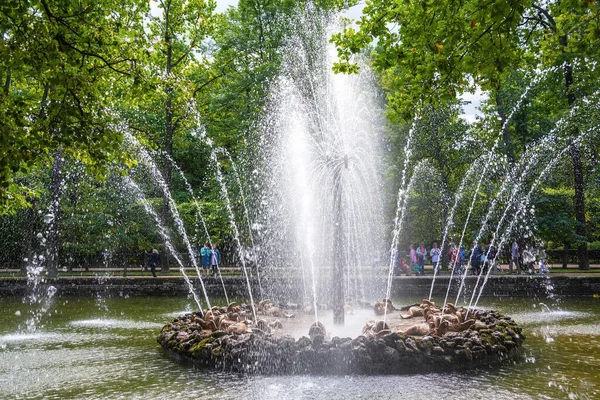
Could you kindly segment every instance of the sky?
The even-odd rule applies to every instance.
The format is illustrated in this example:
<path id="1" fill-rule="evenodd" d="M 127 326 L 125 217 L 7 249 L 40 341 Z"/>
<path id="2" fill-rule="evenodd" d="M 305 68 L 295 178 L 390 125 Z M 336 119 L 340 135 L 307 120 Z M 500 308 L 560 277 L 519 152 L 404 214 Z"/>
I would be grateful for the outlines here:
<path id="1" fill-rule="evenodd" d="M 233 6 L 237 6 L 239 0 L 217 0 L 216 2 L 217 4 L 216 11 L 221 12 L 225 11 L 228 7 Z M 351 8 L 345 13 L 348 17 L 357 19 L 361 15 L 361 11 L 364 6 L 364 2 L 360 2 L 359 4 Z"/>
<path id="2" fill-rule="evenodd" d="M 471 103 L 463 106 L 464 113 L 461 116 L 468 122 L 474 122 L 477 116 L 483 115 L 478 109 L 485 96 L 481 91 L 476 91 L 474 94 L 466 93 L 462 96 L 462 99 Z M 364 2 L 361 2 L 355 6 L 350 8 L 345 14 L 349 18 L 357 19 L 361 16 L 364 5 Z M 224 12 L 229 6 L 237 6 L 239 0 L 217 0 L 216 12 Z"/>

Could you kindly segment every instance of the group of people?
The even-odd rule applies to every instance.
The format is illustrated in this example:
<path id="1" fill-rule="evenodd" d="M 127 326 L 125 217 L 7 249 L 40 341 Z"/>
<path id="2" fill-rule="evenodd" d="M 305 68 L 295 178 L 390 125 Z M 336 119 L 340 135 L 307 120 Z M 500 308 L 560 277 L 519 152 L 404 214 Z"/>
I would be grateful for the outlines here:
<path id="1" fill-rule="evenodd" d="M 212 245 L 212 249 L 209 243 L 205 243 L 200 249 L 201 262 L 203 271 L 208 276 L 211 272 L 213 277 L 217 276 L 219 266 L 221 259 L 221 255 L 215 244 Z"/>
<path id="2" fill-rule="evenodd" d="M 410 267 L 406 262 L 406 258 L 399 258 L 399 252 L 394 253 L 395 260 L 394 261 L 394 275 L 399 275 L 402 273 L 411 274 L 411 268 L 415 275 L 424 275 L 425 273 L 424 267 L 427 260 L 428 253 L 435 268 L 440 262 L 441 251 L 436 241 L 428 252 L 422 241 L 418 247 L 417 244 L 410 244 L 409 253 L 408 257 L 411 264 Z"/>
<path id="3" fill-rule="evenodd" d="M 495 272 L 496 263 L 497 255 L 497 251 L 496 247 L 492 245 L 486 247 L 483 243 L 481 244 L 476 244 L 472 250 L 469 258 L 471 267 L 472 275 L 487 274 L 489 267 L 493 270 L 490 272 Z"/>
<path id="4" fill-rule="evenodd" d="M 209 243 L 205 243 L 203 247 L 200 247 L 199 251 L 201 260 L 202 269 L 205 274 L 208 275 L 212 272 L 213 277 L 216 277 L 221 259 L 221 255 L 215 243 L 211 247 Z M 158 250 L 152 248 L 151 252 L 145 252 L 144 256 L 145 262 L 150 268 L 153 277 L 157 277 L 156 273 L 156 269 L 160 262 L 160 258 Z"/>
<path id="5" fill-rule="evenodd" d="M 534 273 L 535 269 L 536 259 L 539 259 L 538 264 L 538 274 L 550 273 L 549 268 L 546 262 L 546 258 L 547 258 L 545 250 L 541 249 L 539 251 L 532 245 L 526 245 L 521 255 L 520 247 L 516 240 L 512 243 L 511 250 L 511 261 L 509 264 L 509 270 L 512 274 L 513 269 L 522 273 L 528 272 L 530 274 Z"/>
<path id="6" fill-rule="evenodd" d="M 497 249 L 494 245 L 486 246 L 483 244 L 476 244 L 472 250 L 468 252 L 464 246 L 457 247 L 454 243 L 450 243 L 450 247 L 448 251 L 449 269 L 453 270 L 455 274 L 464 274 L 467 263 L 470 265 L 472 275 L 478 275 L 481 273 L 487 274 L 488 268 L 492 268 L 491 273 L 495 271 L 497 255 Z M 407 263 L 405 258 L 400 258 L 398 252 L 394 252 L 394 275 L 406 274 L 425 275 L 425 267 L 428 255 L 436 273 L 439 272 L 439 267 L 442 261 L 442 249 L 440 249 L 437 242 L 433 243 L 432 247 L 429 252 L 422 241 L 420 245 L 414 244 L 410 244 L 408 258 L 410 265 Z"/>

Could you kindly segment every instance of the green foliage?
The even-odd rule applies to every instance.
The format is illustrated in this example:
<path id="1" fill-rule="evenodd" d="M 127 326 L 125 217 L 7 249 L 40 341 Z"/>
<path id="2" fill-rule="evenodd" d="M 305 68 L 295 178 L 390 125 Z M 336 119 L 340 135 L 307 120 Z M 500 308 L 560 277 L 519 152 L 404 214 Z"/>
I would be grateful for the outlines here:
<path id="1" fill-rule="evenodd" d="M 573 204 L 572 200 L 574 192 L 572 189 L 558 189 L 544 188 L 536 197 L 534 201 L 537 217 L 536 219 L 539 236 L 544 240 L 555 244 L 555 246 L 562 246 L 563 243 L 573 243 L 576 241 L 575 228 L 575 221 L 572 216 L 573 214 Z"/>
<path id="2" fill-rule="evenodd" d="M 331 39 L 337 46 L 340 60 L 333 68 L 339 72 L 354 72 L 357 68 L 350 58 L 376 39 L 377 46 L 372 55 L 374 68 L 382 74 L 383 85 L 389 92 L 389 106 L 394 113 L 406 118 L 415 112 L 414 104 L 439 104 L 453 99 L 471 85 L 469 78 L 484 88 L 497 88 L 508 67 L 515 64 L 521 55 L 522 49 L 515 35 L 528 2 L 509 0 L 483 3 L 476 1 L 462 2 L 432 1 L 420 2 L 375 0 L 365 6 L 362 18 L 358 22 L 359 30 L 348 27 Z"/>
<path id="3" fill-rule="evenodd" d="M 0 160 L 0 200 L 5 210 L 23 205 L 31 192 L 12 181 L 17 171 L 27 173 L 34 165 L 49 165 L 54 149 L 62 148 L 66 155 L 72 156 L 86 163 L 91 173 L 100 176 L 104 175 L 106 163 L 128 159 L 125 153 L 116 150 L 121 146 L 121 135 L 114 127 L 110 108 L 118 99 L 106 95 L 118 81 L 134 74 L 136 56 L 130 43 L 137 43 L 137 33 L 142 29 L 142 16 L 147 8 L 147 2 L 137 1 L 124 3 L 112 1 L 66 1 L 57 6 L 44 0 L 25 2 L 8 0 L 0 4 L 0 30 L 4 39 L 0 50 L 0 74 L 3 84 L 0 100 L 0 146 L 3 150 Z"/>
<path id="4" fill-rule="evenodd" d="M 133 132 L 139 142 L 151 149 L 171 191 L 184 224 L 194 243 L 207 240 L 197 211 L 200 206 L 212 241 L 226 244 L 232 241 L 232 229 L 215 168 L 223 174 L 243 243 L 250 244 L 242 192 L 252 211 L 259 177 L 262 144 L 258 134 L 271 101 L 270 91 L 281 69 L 287 43 L 299 31 L 298 24 L 358 3 L 354 0 L 242 0 L 222 14 L 216 14 L 214 0 L 113 1 L 67 0 L 54 4 L 45 0 L 25 2 L 9 0 L 0 3 L 0 149 L 0 207 L 2 236 L 12 243 L 3 249 L 9 260 L 19 260 L 38 246 L 24 239 L 44 229 L 39 220 L 51 204 L 51 165 L 56 154 L 65 159 L 61 225 L 62 257 L 74 262 L 110 250 L 116 254 L 163 246 L 154 220 L 146 214 L 139 199 L 130 198 L 120 176 L 130 174 L 141 181 L 142 191 L 155 211 L 165 207 L 162 193 L 140 169 L 128 170 L 138 162 L 124 144 L 123 129 Z M 387 130 L 389 215 L 395 206 L 410 118 L 420 115 L 413 140 L 410 174 L 419 160 L 426 166 L 425 176 L 416 180 L 408 209 L 406 241 L 439 241 L 455 195 L 470 165 L 492 147 L 500 133 L 509 136 L 498 148 L 508 154 L 511 141 L 517 158 L 555 127 L 556 121 L 567 116 L 572 130 L 560 127 L 560 137 L 596 128 L 599 121 L 596 66 L 600 53 L 600 10 L 597 2 L 572 0 L 546 3 L 510 0 L 486 2 L 374 0 L 367 3 L 357 27 L 349 23 L 332 38 L 340 57 L 333 67 L 337 72 L 353 73 L 359 71 L 354 55 L 368 54 L 385 94 L 390 123 Z M 582 144 L 582 167 L 585 176 L 587 237 L 575 234 L 573 179 L 565 173 L 554 173 L 534 197 L 537 233 L 542 239 L 557 244 L 596 240 L 600 235 L 599 142 L 592 134 Z M 460 118 L 459 94 L 477 87 L 491 94 L 483 109 L 485 116 L 470 126 Z M 491 174 L 481 186 L 467 233 L 473 235 L 489 201 L 496 194 L 501 174 Z M 475 180 L 471 176 L 455 215 L 456 221 L 465 220 Z M 556 67 L 522 99 L 525 89 L 535 80 L 534 68 Z M 502 121 L 519 102 L 520 106 L 502 133 Z M 561 161 L 559 171 L 572 172 L 573 165 L 567 160 Z M 211 147 L 226 149 L 217 153 L 218 167 L 211 158 Z M 188 182 L 171 168 L 171 156 Z M 176 232 L 172 237 L 177 249 L 183 245 Z M 567 66 L 571 69 L 573 80 L 566 84 Z M 314 44 L 309 37 L 301 38 L 308 47 Z M 225 150 L 237 161 L 236 171 Z M 568 116 L 576 103 L 577 114 Z"/>

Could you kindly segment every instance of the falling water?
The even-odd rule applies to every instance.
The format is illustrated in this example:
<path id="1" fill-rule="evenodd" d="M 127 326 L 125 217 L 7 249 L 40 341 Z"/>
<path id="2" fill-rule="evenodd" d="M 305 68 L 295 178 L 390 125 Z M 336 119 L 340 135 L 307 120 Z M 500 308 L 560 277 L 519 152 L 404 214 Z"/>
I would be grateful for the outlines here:
<path id="1" fill-rule="evenodd" d="M 446 221 L 440 249 L 444 249 L 449 230 L 454 226 L 454 215 L 457 206 L 465 190 L 466 184 L 475 170 L 480 166 L 475 161 L 464 176 L 455 195 L 455 200 Z M 440 263 L 443 258 L 442 254 L 438 260 L 438 261 L 434 267 L 434 272 L 429 296 L 429 300 L 431 300 L 433 289 Z M 455 265 L 453 265 L 451 269 L 451 277 L 449 281 L 448 288 L 449 289 L 453 274 Z M 465 232 L 464 228 L 461 237 L 461 243 Z M 470 215 L 473 205 L 472 205 L 468 215 Z M 460 249 L 460 242 L 458 247 Z"/>
<path id="2" fill-rule="evenodd" d="M 546 166 L 534 182 L 526 196 L 521 202 L 518 209 L 513 218 L 508 228 L 502 236 L 498 248 L 501 248 L 505 241 L 510 235 L 515 224 L 519 217 L 524 211 L 528 205 L 532 194 L 548 172 L 553 168 L 562 157 L 573 145 L 578 144 L 591 132 L 592 132 L 598 129 L 594 127 L 582 132 L 578 137 L 574 139 L 555 156 Z M 489 274 L 489 270 L 481 287 L 473 308 L 476 307 L 487 281 Z M 473 298 L 473 296 L 469 305 L 469 309 L 471 309 Z M 499 251 L 493 261 L 495 263 L 499 253 Z M 473 291 L 475 292 L 476 286 Z"/>
<path id="3" fill-rule="evenodd" d="M 523 102 L 531 89 L 536 85 L 550 72 L 555 70 L 555 67 L 542 71 L 536 69 L 532 81 L 528 84 L 509 114 L 503 122 L 500 132 L 504 131 L 515 113 L 519 110 Z M 483 179 L 486 175 L 489 161 L 485 166 L 477 186 L 477 189 L 474 195 L 469 215 L 466 220 L 458 247 L 460 250 L 468 222 L 470 218 L 471 211 L 473 208 L 479 188 Z M 458 293 L 457 292 L 456 303 L 458 303 L 461 291 L 464 286 L 464 281 L 466 277 L 468 268 L 470 264 L 470 258 L 464 271 Z M 500 137 L 497 137 L 492 148 L 488 154 L 491 154 L 495 153 L 495 151 L 500 142 Z M 444 301 L 444 305 L 446 304 L 452 279 L 448 282 L 448 286 L 446 296 Z M 432 284 L 432 288 L 430 292 L 430 299 L 433 288 L 433 282 Z M 477 241 L 474 245 L 473 250 L 477 245 Z M 509 169 L 509 173 L 515 170 Z M 484 223 L 487 224 L 487 216 Z M 489 159 L 493 158 L 489 155 Z"/>
<path id="4" fill-rule="evenodd" d="M 164 194 L 175 223 L 179 232 L 185 243 L 191 262 L 195 269 L 199 279 L 206 301 L 210 309 L 210 303 L 200 271 L 193 251 L 178 211 L 162 175 L 149 154 L 137 140 L 137 139 L 124 128 L 122 131 L 126 139 L 130 141 L 133 146 L 140 150 L 140 154 L 144 165 L 146 165 L 155 182 L 157 183 L 162 190 Z M 193 291 L 193 287 L 189 288 Z"/>
<path id="5" fill-rule="evenodd" d="M 262 242 L 271 247 L 268 251 L 279 256 L 278 260 L 290 270 L 296 270 L 299 264 L 306 265 L 308 285 L 316 320 L 321 293 L 339 307 L 339 293 L 334 296 L 326 289 L 341 283 L 342 296 L 347 297 L 352 293 L 352 278 L 356 287 L 362 279 L 362 268 L 371 265 L 374 255 L 379 255 L 383 236 L 380 155 L 382 140 L 381 131 L 383 120 L 374 79 L 366 62 L 358 75 L 335 75 L 330 68 L 336 57 L 335 48 L 328 43 L 329 32 L 321 24 L 324 20 L 307 18 L 297 25 L 303 27 L 295 36 L 290 38 L 281 75 L 272 87 L 272 102 L 269 117 L 271 124 L 264 133 L 269 147 L 264 150 L 269 173 L 264 180 L 266 192 L 263 212 L 259 213 L 270 227 L 282 227 L 267 232 Z M 365 292 L 363 287 L 353 290 L 356 297 Z M 333 243 L 336 236 L 341 246 Z M 303 258 L 301 262 L 296 259 L 298 255 Z"/>
<path id="6" fill-rule="evenodd" d="M 233 171 L 240 191 L 240 195 L 243 207 L 244 213 L 245 218 L 248 226 L 248 230 L 252 251 L 253 259 L 256 270 L 259 287 L 260 299 L 263 300 L 263 291 L 260 274 L 260 271 L 255 244 L 252 231 L 252 226 L 247 207 L 242 183 L 239 175 L 237 169 L 236 164 L 227 149 L 223 148 L 216 149 L 227 156 L 232 166 Z"/>
<path id="7" fill-rule="evenodd" d="M 419 176 L 421 171 L 425 166 L 425 160 L 421 160 L 416 166 L 411 178 L 401 194 L 402 198 L 402 203 L 401 208 L 398 213 L 398 220 L 396 221 L 396 228 L 394 231 L 394 237 L 392 242 L 393 246 L 390 256 L 390 263 L 386 290 L 385 299 L 391 298 L 391 289 L 393 272 L 394 252 L 398 245 L 398 238 L 402 229 L 402 227 L 408 203 L 408 197 L 414 183 Z M 387 315 L 387 306 L 384 310 L 384 322 L 386 321 Z M 399 194 L 399 200 L 400 198 L 400 192 Z"/>
<path id="8" fill-rule="evenodd" d="M 532 152 L 537 155 L 539 155 L 546 151 L 550 150 L 555 147 L 556 133 L 562 129 L 566 123 L 574 117 L 579 109 L 579 105 L 575 105 L 570 111 L 568 115 L 562 118 L 556 123 L 556 127 L 550 132 Z M 513 190 L 513 194 L 503 213 L 500 221 L 490 244 L 490 250 L 496 238 L 503 221 L 509 210 L 513 205 L 526 173 L 522 173 Z M 522 203 L 511 223 L 510 228 L 503 236 L 498 249 L 501 249 L 503 242 L 510 233 L 518 215 L 523 208 Z M 471 306 L 477 288 L 479 284 L 482 270 L 480 271 L 470 300 L 469 307 Z M 525 169 L 526 172 L 538 157 L 530 157 Z M 482 292 L 483 288 L 487 282 L 490 271 L 488 271 L 485 278 L 479 293 L 478 299 Z M 536 182 L 535 187 L 539 184 L 540 180 L 547 171 L 546 168 Z M 589 103 L 588 97 L 584 97 L 581 102 L 585 104 Z M 493 266 L 500 252 L 498 251 L 491 265 Z M 561 154 L 574 144 L 572 143 L 560 153 Z M 527 202 L 532 192 L 526 196 Z M 552 160 L 553 163 L 558 162 L 556 158 Z M 581 140 L 584 134 L 576 139 Z M 461 290 L 464 284 L 464 281 L 461 285 Z M 599 93 L 595 92 L 592 97 Z M 486 256 L 489 255 L 489 250 Z M 458 295 L 457 300 L 458 303 Z"/>
<path id="9" fill-rule="evenodd" d="M 412 148 L 411 146 L 412 138 L 416 129 L 416 125 L 421 116 L 417 113 L 413 119 L 412 123 L 407 136 L 407 140 L 403 151 L 404 157 L 404 163 L 402 172 L 401 185 L 398 194 L 392 239 L 390 248 L 388 277 L 385 295 L 385 299 L 390 298 L 391 290 L 393 271 L 394 255 L 397 250 L 400 234 L 407 202 L 408 193 L 410 188 L 406 184 L 407 174 L 409 162 L 412 154 Z M 384 313 L 384 321 L 386 320 L 387 312 L 387 307 Z"/>
<path id="10" fill-rule="evenodd" d="M 193 298 L 197 305 L 199 310 L 202 310 L 201 302 L 194 290 L 193 285 L 185 271 L 184 264 L 178 256 L 165 229 L 162 225 L 159 217 L 143 195 L 141 190 L 137 184 L 126 177 L 125 182 L 126 186 L 132 189 L 136 197 L 142 204 L 147 214 L 153 217 L 158 228 L 159 232 L 172 256 L 173 256 L 177 263 L 184 279 L 188 286 L 189 293 L 193 296 Z M 209 310 L 211 307 L 210 302 L 205 290 L 206 303 Z"/>
<path id="11" fill-rule="evenodd" d="M 201 207 L 196 196 L 195 196 L 192 188 L 180 167 L 175 162 L 171 157 L 165 154 L 165 156 L 169 158 L 171 164 L 178 172 L 184 183 L 186 189 L 191 196 L 195 206 L 197 213 L 197 217 L 199 217 L 205 233 L 207 239 L 212 249 L 213 244 L 212 240 L 207 228 L 201 209 Z M 223 289 L 227 304 L 229 304 L 229 300 L 227 292 L 221 272 L 220 268 L 217 265 L 217 272 Z"/>
<path id="12" fill-rule="evenodd" d="M 211 147 L 211 158 L 219 185 L 220 185 L 222 194 L 224 198 L 226 207 L 230 218 L 230 223 L 234 231 L 234 239 L 237 245 L 243 272 L 246 280 L 251 305 L 255 322 L 257 320 L 256 311 L 252 290 L 246 266 L 246 263 L 244 255 L 242 251 L 243 248 L 240 239 L 239 231 L 236 223 L 227 188 L 224 181 L 215 149 Z"/>

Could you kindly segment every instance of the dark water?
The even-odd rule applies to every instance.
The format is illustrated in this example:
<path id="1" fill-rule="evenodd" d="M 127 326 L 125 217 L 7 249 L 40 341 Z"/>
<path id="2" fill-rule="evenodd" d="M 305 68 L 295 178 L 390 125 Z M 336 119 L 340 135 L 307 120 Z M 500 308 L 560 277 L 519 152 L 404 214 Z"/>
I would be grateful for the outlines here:
<path id="1" fill-rule="evenodd" d="M 41 306 L 29 307 L 19 298 L 2 298 L 0 312 L 0 399 L 24 398 L 29 399 L 193 399 L 201 398 L 282 399 L 495 399 L 600 399 L 600 299 L 589 298 L 565 300 L 557 304 L 550 300 L 514 299 L 484 299 L 482 306 L 497 309 L 510 315 L 523 325 L 527 337 L 523 361 L 495 369 L 483 369 L 461 373 L 396 376 L 247 376 L 214 371 L 196 370 L 178 363 L 165 356 L 156 342 L 156 337 L 163 324 L 178 314 L 192 308 L 193 301 L 183 298 L 56 298 L 45 313 L 38 312 Z M 26 321 L 33 315 L 37 315 L 35 332 L 28 331 Z M 409 304 L 418 299 L 398 299 L 396 304 Z"/>

